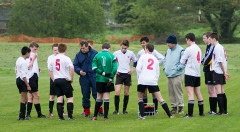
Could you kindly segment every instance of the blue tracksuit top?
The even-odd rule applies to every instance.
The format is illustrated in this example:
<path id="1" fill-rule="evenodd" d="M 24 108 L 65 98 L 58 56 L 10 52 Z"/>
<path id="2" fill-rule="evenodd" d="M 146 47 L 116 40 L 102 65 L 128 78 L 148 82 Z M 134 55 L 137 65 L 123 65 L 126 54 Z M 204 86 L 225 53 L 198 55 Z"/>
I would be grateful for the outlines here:
<path id="1" fill-rule="evenodd" d="M 76 74 L 80 75 L 80 71 L 82 70 L 82 71 L 87 73 L 87 76 L 96 76 L 96 74 L 92 69 L 92 61 L 95 56 L 98 52 L 97 51 L 93 49 L 89 46 L 89 52 L 86 53 L 82 53 L 81 50 L 76 54 L 73 64 L 74 66 L 74 70 Z"/>
<path id="2" fill-rule="evenodd" d="M 171 49 L 169 48 L 166 53 L 165 56 L 163 63 L 164 63 L 164 71 L 167 77 L 175 77 L 179 75 L 183 74 L 185 66 L 185 65 L 180 64 L 180 60 L 182 55 L 183 55 L 184 51 L 184 49 L 180 46 L 178 44 L 173 48 Z"/>

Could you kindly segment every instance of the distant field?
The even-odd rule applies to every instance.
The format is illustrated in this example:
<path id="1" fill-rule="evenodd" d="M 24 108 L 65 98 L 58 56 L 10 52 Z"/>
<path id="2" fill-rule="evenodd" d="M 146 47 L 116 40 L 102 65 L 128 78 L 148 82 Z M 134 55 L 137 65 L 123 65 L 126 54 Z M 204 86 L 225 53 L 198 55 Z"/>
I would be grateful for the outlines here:
<path id="1" fill-rule="evenodd" d="M 45 119 L 38 119 L 34 106 L 32 112 L 32 118 L 28 121 L 17 121 L 19 109 L 19 103 L 20 97 L 15 82 L 15 77 L 14 68 L 16 59 L 21 55 L 20 50 L 24 45 L 28 47 L 28 43 L 0 43 L 0 94 L 1 98 L 0 105 L 0 131 L 4 132 L 5 131 L 91 131 L 100 132 L 105 131 L 109 132 L 116 131 L 137 131 L 146 132 L 165 131 L 174 132 L 181 131 L 239 131 L 240 129 L 239 123 L 240 117 L 239 88 L 240 84 L 239 80 L 240 74 L 240 57 L 239 53 L 240 45 L 232 44 L 225 44 L 224 47 L 226 48 L 228 57 L 228 72 L 231 76 L 231 79 L 227 81 L 227 85 L 224 87 L 228 98 L 228 115 L 220 116 L 213 116 L 207 115 L 209 108 L 207 89 L 204 83 L 204 78 L 202 73 L 201 84 L 201 90 L 205 102 L 204 107 L 205 117 L 198 117 L 198 112 L 197 101 L 195 101 L 194 114 L 194 118 L 186 119 L 177 114 L 175 119 L 169 119 L 166 114 L 164 114 L 163 109 L 159 105 L 159 113 L 155 116 L 147 117 L 146 120 L 137 120 L 137 113 L 138 111 L 136 85 L 137 87 L 136 74 L 133 75 L 132 79 L 133 84 L 130 90 L 130 98 L 128 108 L 129 115 L 118 114 L 120 115 L 113 115 L 114 107 L 114 92 L 111 92 L 109 116 L 110 120 L 106 122 L 103 121 L 103 117 L 99 117 L 97 121 L 92 121 L 88 118 L 82 117 L 79 115 L 84 111 L 81 105 L 82 97 L 78 80 L 79 77 L 76 73 L 73 84 L 74 90 L 74 116 L 78 120 L 72 121 L 58 121 L 56 106 L 56 102 L 54 108 L 54 117 Z M 51 53 L 51 44 L 41 44 L 38 53 L 39 65 L 41 69 L 39 84 L 40 100 L 43 114 L 48 115 L 49 85 L 49 78 L 46 65 L 47 58 Z M 167 89 L 166 77 L 162 70 L 163 65 L 161 67 L 161 73 L 159 83 L 162 95 L 170 107 Z M 67 55 L 73 60 L 76 54 L 79 50 L 78 44 L 68 44 L 68 48 Z M 160 53 L 165 54 L 167 47 L 164 43 L 164 45 L 156 45 L 155 47 Z M 135 55 L 141 48 L 141 46 L 135 44 L 130 46 L 130 50 L 134 51 Z M 117 44 L 113 44 L 111 49 L 112 52 L 121 48 Z M 122 108 L 123 92 L 122 90 L 120 98 L 120 111 Z M 187 106 L 187 96 L 185 88 L 183 88 L 184 92 L 185 105 Z M 95 43 L 94 48 L 98 51 L 100 51 L 101 45 Z M 92 99 L 91 116 L 93 116 L 94 102 Z M 205 45 L 199 45 L 203 53 L 205 52 Z M 187 113 L 187 107 L 184 107 L 184 112 Z M 186 43 L 181 45 L 186 49 Z M 152 98 L 149 94 L 149 102 Z"/>

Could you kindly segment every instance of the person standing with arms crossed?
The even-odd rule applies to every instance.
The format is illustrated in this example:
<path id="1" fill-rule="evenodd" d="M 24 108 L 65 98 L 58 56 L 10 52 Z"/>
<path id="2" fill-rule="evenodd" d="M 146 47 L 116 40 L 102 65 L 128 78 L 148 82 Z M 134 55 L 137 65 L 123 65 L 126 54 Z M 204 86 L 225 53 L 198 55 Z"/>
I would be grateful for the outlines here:
<path id="1" fill-rule="evenodd" d="M 149 43 L 149 39 L 146 37 L 142 37 L 140 41 L 141 42 L 142 50 L 139 51 L 137 55 L 137 61 L 141 56 L 141 55 L 145 54 L 145 50 L 144 50 L 146 45 Z M 157 59 L 159 63 L 159 65 L 163 62 L 164 56 L 156 50 L 154 49 L 152 53 Z M 155 113 L 158 113 L 158 101 L 156 97 L 152 94 L 153 102 L 155 106 Z M 146 105 L 148 101 L 147 92 L 147 88 L 146 91 L 145 90 L 143 98 L 144 104 L 145 105 Z M 137 62 L 135 62 L 134 65 L 135 68 L 137 66 Z"/>
<path id="2" fill-rule="evenodd" d="M 24 46 L 21 50 L 21 52 L 22 56 L 17 59 L 15 68 L 16 76 L 16 84 L 18 88 L 19 92 L 21 96 L 20 105 L 20 110 L 18 120 L 28 120 L 28 118 L 25 118 L 26 108 L 26 104 L 28 99 L 27 94 L 31 89 L 30 84 L 29 86 L 29 81 L 27 77 L 28 69 L 28 62 L 27 64 L 26 59 L 30 57 L 30 51 L 31 51 L 28 47 Z"/>
<path id="3" fill-rule="evenodd" d="M 213 51 L 212 60 L 213 78 L 213 83 L 216 91 L 218 104 L 219 108 L 219 115 L 228 114 L 227 107 L 227 98 L 224 90 L 224 86 L 226 83 L 226 79 L 227 81 L 230 77 L 230 76 L 227 72 L 227 57 L 225 48 L 218 42 L 219 38 L 218 34 L 214 32 L 215 33 L 211 33 L 209 39 L 212 45 L 213 44 L 215 46 Z"/>
<path id="4" fill-rule="evenodd" d="M 71 84 L 72 84 L 74 75 L 74 68 L 71 59 L 67 56 L 65 55 L 67 50 L 67 45 L 62 43 L 58 45 L 58 49 L 59 53 L 52 59 L 48 68 L 50 72 L 50 76 L 53 81 L 54 79 L 55 92 L 56 90 L 57 98 L 57 108 L 59 119 L 60 120 L 65 120 L 63 116 L 63 110 L 62 105 L 63 107 L 63 101 L 64 95 L 66 96 L 67 100 L 67 106 L 68 116 L 68 120 L 74 120 L 76 119 L 72 116 L 74 107 L 73 100 L 73 88 Z"/>
<path id="5" fill-rule="evenodd" d="M 212 73 L 213 75 L 212 66 L 212 56 L 214 48 L 214 45 L 211 44 L 209 38 L 211 32 L 208 32 L 204 33 L 202 37 L 203 37 L 203 41 L 206 45 L 207 43 L 206 51 L 203 58 L 202 59 L 201 63 L 203 64 L 203 70 L 205 78 L 205 83 L 207 86 L 209 96 L 209 100 L 210 112 L 209 110 L 208 114 L 213 114 L 213 115 L 217 113 L 217 96 L 213 83 L 213 78 Z"/>
<path id="6" fill-rule="evenodd" d="M 195 42 L 195 36 L 193 33 L 189 33 L 185 36 L 186 42 L 189 47 L 187 47 L 182 57 L 181 58 L 180 62 L 182 65 L 186 65 L 185 70 L 185 85 L 188 97 L 188 112 L 184 117 L 184 118 L 188 118 L 193 117 L 194 99 L 194 94 L 196 95 L 198 100 L 199 116 L 204 116 L 204 103 L 202 95 L 200 91 L 200 73 L 201 55 L 201 50 L 197 44 Z"/>
<path id="7" fill-rule="evenodd" d="M 185 66 L 180 64 L 180 59 L 184 52 L 184 49 L 177 43 L 177 39 L 175 35 L 174 34 L 170 34 L 166 40 L 167 45 L 169 48 L 166 53 L 165 55 L 164 62 L 164 71 L 168 80 L 167 79 L 168 85 L 168 92 L 171 104 L 172 110 L 171 109 L 171 114 L 182 114 L 185 112 L 183 111 L 184 101 L 182 87 L 182 75 L 184 71 Z M 178 107 L 178 111 L 177 109 Z"/>
<path id="8" fill-rule="evenodd" d="M 157 98 L 158 102 L 162 105 L 162 107 L 165 111 L 169 118 L 175 118 L 171 114 L 167 104 L 164 100 L 160 92 L 158 85 L 158 81 L 160 73 L 159 65 L 158 61 L 154 55 L 152 53 L 154 50 L 154 46 L 151 44 L 147 44 L 145 48 L 145 50 L 146 54 L 143 55 L 139 58 L 138 63 L 136 68 L 137 74 L 138 84 L 137 88 L 138 94 L 138 102 L 140 113 L 139 119 L 143 120 L 144 119 L 145 119 L 143 96 L 146 89 L 147 87 L 149 91 L 149 92 L 153 94 Z"/>
<path id="9" fill-rule="evenodd" d="M 74 67 L 74 70 L 76 74 L 80 75 L 79 81 L 81 88 L 82 96 L 83 94 L 82 101 L 82 105 L 84 109 L 84 111 L 81 115 L 85 117 L 90 117 L 90 96 L 91 92 L 94 99 L 95 101 L 97 97 L 96 84 L 96 74 L 93 70 L 92 72 L 92 61 L 95 56 L 98 52 L 92 48 L 88 42 L 89 41 L 83 40 L 82 40 L 79 45 L 80 46 L 80 50 L 76 55 L 73 63 Z M 101 106 L 99 110 L 99 115 L 103 115 L 103 110 Z"/>
<path id="10" fill-rule="evenodd" d="M 32 106 L 33 102 L 38 115 L 38 118 L 46 118 L 46 116 L 42 114 L 41 109 L 40 101 L 39 100 L 40 98 L 38 90 L 38 82 L 39 74 L 40 70 L 38 65 L 38 61 L 37 57 L 38 57 L 37 51 L 39 47 L 39 46 L 36 42 L 32 41 L 29 46 L 31 50 L 30 55 L 30 56 L 27 60 L 28 64 L 29 62 L 28 70 L 29 68 L 28 72 L 29 84 L 31 88 L 31 90 L 29 94 L 28 95 L 27 112 L 27 118 L 31 118 L 30 112 L 31 114 Z"/>
<path id="11" fill-rule="evenodd" d="M 115 107 L 115 112 L 114 110 L 113 114 L 119 114 L 119 110 L 120 94 L 123 83 L 124 85 L 124 94 L 123 105 L 123 109 L 122 114 L 128 114 L 128 112 L 126 111 L 129 99 L 129 89 L 131 85 L 131 76 L 132 74 L 135 70 L 135 68 L 129 69 L 131 68 L 130 66 L 131 62 L 136 62 L 136 58 L 134 53 L 130 50 L 128 50 L 129 46 L 129 41 L 127 40 L 123 40 L 121 43 L 121 50 L 116 51 L 112 54 L 115 56 L 118 63 L 118 69 L 116 75 L 116 79 L 115 86 L 116 90 L 115 91 L 114 101 Z"/>
<path id="12" fill-rule="evenodd" d="M 104 43 L 102 46 L 102 52 L 98 53 L 94 58 L 92 62 L 92 71 L 93 69 L 96 73 L 96 81 L 97 97 L 95 105 L 94 114 L 94 116 L 90 119 L 93 120 L 97 120 L 97 117 L 98 111 L 102 104 L 102 97 L 104 100 L 104 120 L 106 121 L 108 120 L 109 102 L 110 96 L 110 92 L 114 91 L 114 88 L 113 79 L 117 71 L 118 66 L 117 63 L 116 58 L 113 54 L 109 52 L 110 50 L 110 44 L 108 43 Z"/>

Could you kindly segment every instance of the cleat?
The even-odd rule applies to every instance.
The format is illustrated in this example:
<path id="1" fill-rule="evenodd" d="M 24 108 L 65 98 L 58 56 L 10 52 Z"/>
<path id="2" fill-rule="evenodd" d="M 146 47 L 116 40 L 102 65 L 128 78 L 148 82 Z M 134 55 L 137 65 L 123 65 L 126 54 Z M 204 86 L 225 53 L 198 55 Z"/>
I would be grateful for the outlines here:
<path id="1" fill-rule="evenodd" d="M 104 118 L 104 121 L 108 121 L 110 119 L 108 118 Z"/>
<path id="2" fill-rule="evenodd" d="M 63 113 L 63 116 L 67 116 L 68 114 L 67 113 Z"/>
<path id="3" fill-rule="evenodd" d="M 187 114 L 182 118 L 192 118 L 193 116 L 192 114 L 191 116 Z"/>
<path id="4" fill-rule="evenodd" d="M 177 114 L 177 109 L 173 108 L 170 112 L 172 114 Z"/>
<path id="5" fill-rule="evenodd" d="M 184 111 L 182 110 L 178 110 L 178 114 L 184 114 Z"/>
<path id="6" fill-rule="evenodd" d="M 119 115 L 119 112 L 115 110 L 113 113 L 113 114 L 118 115 Z"/>
<path id="7" fill-rule="evenodd" d="M 129 113 L 125 110 L 121 113 L 123 114 L 127 114 Z"/>
<path id="8" fill-rule="evenodd" d="M 171 116 L 169 117 L 170 119 L 175 118 L 174 116 Z"/>
<path id="9" fill-rule="evenodd" d="M 96 118 L 95 116 L 90 119 L 90 120 L 94 121 L 97 120 L 97 116 Z"/>
<path id="10" fill-rule="evenodd" d="M 39 118 L 48 118 L 44 115 L 40 115 L 40 116 L 37 117 Z"/>
<path id="11" fill-rule="evenodd" d="M 141 117 L 143 116 L 139 116 L 139 118 L 137 119 L 141 120 L 145 120 L 146 118 L 146 116 Z"/>
<path id="12" fill-rule="evenodd" d="M 90 115 L 91 114 L 87 114 L 83 112 L 81 115 L 81 116 L 88 117 L 89 119 Z"/>
<path id="13" fill-rule="evenodd" d="M 68 120 L 77 120 L 73 117 L 68 117 Z"/>
<path id="14" fill-rule="evenodd" d="M 29 115 L 28 115 L 24 118 L 28 120 L 32 117 Z"/>
<path id="15" fill-rule="evenodd" d="M 223 112 L 224 115 L 227 115 L 229 113 L 227 112 Z"/>
<path id="16" fill-rule="evenodd" d="M 23 118 L 20 117 L 16 120 L 25 120 L 27 119 Z"/>
<path id="17" fill-rule="evenodd" d="M 208 114 L 211 115 L 213 111 L 209 111 Z"/>
<path id="18" fill-rule="evenodd" d="M 49 117 L 53 117 L 54 115 L 51 113 L 49 113 Z"/>
<path id="19" fill-rule="evenodd" d="M 104 113 L 102 112 L 98 112 L 98 116 L 104 116 Z"/>
<path id="20" fill-rule="evenodd" d="M 158 110 L 155 110 L 155 114 L 158 114 Z"/>
<path id="21" fill-rule="evenodd" d="M 203 114 L 199 114 L 199 116 L 205 116 L 204 112 Z"/>
<path id="22" fill-rule="evenodd" d="M 66 120 L 63 118 L 59 118 L 59 122 L 60 121 Z"/>

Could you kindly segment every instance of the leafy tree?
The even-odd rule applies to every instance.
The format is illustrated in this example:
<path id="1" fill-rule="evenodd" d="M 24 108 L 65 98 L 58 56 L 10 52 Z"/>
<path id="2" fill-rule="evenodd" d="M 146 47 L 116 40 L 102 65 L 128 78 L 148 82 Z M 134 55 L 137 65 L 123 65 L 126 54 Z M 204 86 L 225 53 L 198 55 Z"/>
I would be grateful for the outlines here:
<path id="1" fill-rule="evenodd" d="M 45 0 L 15 0 L 11 12 L 11 18 L 8 25 L 9 32 L 13 34 L 17 34 L 21 33 L 32 36 L 42 37 L 53 36 L 66 38 L 85 37 L 90 35 L 99 34 L 104 31 L 105 22 L 104 15 L 104 11 L 101 5 L 101 1 L 89 0 Z"/>

